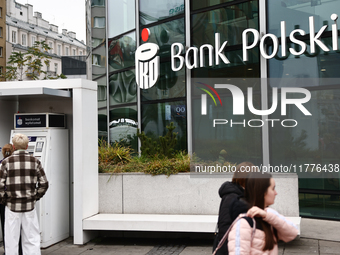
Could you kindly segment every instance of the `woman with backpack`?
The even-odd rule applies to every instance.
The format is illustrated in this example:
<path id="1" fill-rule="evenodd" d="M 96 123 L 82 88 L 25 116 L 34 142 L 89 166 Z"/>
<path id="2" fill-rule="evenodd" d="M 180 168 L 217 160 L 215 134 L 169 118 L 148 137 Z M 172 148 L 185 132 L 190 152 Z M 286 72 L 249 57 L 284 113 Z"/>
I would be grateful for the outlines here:
<path id="1" fill-rule="evenodd" d="M 245 202 L 241 201 L 244 197 L 244 189 L 246 181 L 246 178 L 249 173 L 243 170 L 247 167 L 255 167 L 251 162 L 242 162 L 236 166 L 236 170 L 234 174 L 231 182 L 227 181 L 222 184 L 219 190 L 219 194 L 221 198 L 218 221 L 217 225 L 218 227 L 218 231 L 215 238 L 213 247 L 213 251 L 214 251 L 232 223 L 236 219 L 239 214 L 243 212 L 247 212 L 248 207 Z M 217 250 L 216 255 L 224 255 L 228 254 L 228 249 L 227 242 L 225 242 L 222 247 Z"/>
<path id="2" fill-rule="evenodd" d="M 275 189 L 275 181 L 269 173 L 251 173 L 246 181 L 245 194 L 245 198 L 248 203 L 249 209 L 247 212 L 246 217 L 239 218 L 231 227 L 228 237 L 228 249 L 230 255 L 247 255 L 251 254 L 276 255 L 278 254 L 278 241 L 281 240 L 285 242 L 291 241 L 297 236 L 298 232 L 297 227 L 291 222 L 286 219 L 276 211 L 267 207 L 273 204 L 277 193 Z"/>

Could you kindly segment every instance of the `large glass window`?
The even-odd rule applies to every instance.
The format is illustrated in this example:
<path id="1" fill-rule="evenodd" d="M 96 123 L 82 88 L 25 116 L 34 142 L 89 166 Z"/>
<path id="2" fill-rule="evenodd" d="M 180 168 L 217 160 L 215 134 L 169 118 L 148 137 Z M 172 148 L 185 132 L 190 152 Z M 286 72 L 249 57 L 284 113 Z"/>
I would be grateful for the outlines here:
<path id="1" fill-rule="evenodd" d="M 328 29 L 325 31 L 331 31 L 330 25 L 335 22 L 329 17 L 334 13 L 335 10 L 339 10 L 340 6 L 340 2 L 338 0 L 320 1 L 309 0 L 305 1 L 299 0 L 293 0 L 271 1 L 267 0 L 267 10 L 268 32 L 277 35 L 279 38 L 281 35 L 280 22 L 285 20 L 286 26 L 286 30 L 288 34 L 292 31 L 297 28 L 304 30 L 309 35 L 309 17 L 314 16 L 315 28 L 316 33 L 324 25 L 329 25 Z"/>
<path id="2" fill-rule="evenodd" d="M 155 140 L 157 140 L 159 136 L 164 136 L 167 132 L 166 126 L 173 122 L 176 127 L 173 132 L 177 132 L 177 139 L 178 141 L 175 149 L 180 150 L 187 150 L 187 129 L 186 125 L 187 121 L 186 112 L 186 104 L 184 100 L 179 101 L 159 103 L 146 104 L 142 104 L 142 129 L 148 137 L 152 138 Z"/>
<path id="3" fill-rule="evenodd" d="M 215 33 L 220 33 L 220 38 L 221 42 L 228 41 L 226 48 L 229 46 L 242 44 L 242 33 L 244 29 L 251 28 L 258 29 L 258 1 L 250 1 L 248 2 L 229 6 L 192 15 L 192 44 L 197 47 L 199 47 L 204 44 L 208 44 L 215 45 Z"/>
<path id="4" fill-rule="evenodd" d="M 121 1 L 108 1 L 108 28 L 109 26 L 108 37 L 110 37 L 111 38 L 126 32 L 135 28 L 135 0 L 125 0 Z"/>
<path id="5" fill-rule="evenodd" d="M 297 166 L 297 174 L 299 175 L 300 203 L 300 211 L 301 215 L 317 217 L 335 218 L 340 219 L 340 206 L 334 203 L 334 199 L 340 195 L 340 188 L 339 183 L 340 175 L 340 171 L 336 169 L 336 165 L 340 166 L 340 89 L 331 89 L 329 90 L 317 90 L 311 92 L 311 100 L 303 104 L 306 109 L 311 112 L 312 116 L 306 116 L 294 105 L 287 105 L 287 115 L 284 119 L 295 119 L 298 123 L 297 127 L 291 128 L 283 127 L 279 125 L 270 128 L 270 138 L 271 160 L 271 165 L 288 165 L 292 164 Z M 270 118 L 275 119 L 282 119 L 280 115 L 280 106 L 278 109 Z M 322 171 L 316 170 L 316 168 L 308 167 L 304 164 L 313 164 L 321 166 Z M 301 94 L 292 94 L 288 98 L 300 98 Z M 279 99 L 278 106 L 282 105 Z"/>
<path id="6" fill-rule="evenodd" d="M 110 99 L 110 106 L 118 105 L 121 104 L 132 103 L 137 101 L 137 87 L 135 79 L 135 71 L 133 70 L 128 70 L 128 71 L 117 73 L 110 75 L 109 79 Z"/>
<path id="7" fill-rule="evenodd" d="M 184 14 L 184 0 L 160 0 L 156 1 L 152 0 L 141 0 L 140 3 L 140 24 L 143 25 L 149 24 L 164 19 L 181 14 Z"/>
<path id="8" fill-rule="evenodd" d="M 172 71 L 170 62 L 162 62 L 160 65 L 160 76 L 156 84 L 152 88 L 145 90 L 141 90 L 142 101 L 158 100 L 162 99 L 175 98 L 184 97 L 186 93 L 185 70 L 185 68 L 183 68 L 179 71 L 176 72 Z"/>
<path id="9" fill-rule="evenodd" d="M 108 43 L 109 51 L 109 71 L 113 71 L 118 70 L 129 67 L 136 65 L 135 64 L 136 39 L 136 37 L 135 32 L 132 32 L 121 37 L 112 39 L 109 39 Z"/>
<path id="10" fill-rule="evenodd" d="M 158 44 L 160 49 L 158 55 L 161 57 L 170 57 L 170 51 L 172 43 L 180 43 L 185 44 L 185 25 L 184 18 L 180 18 L 182 19 L 178 19 L 163 23 L 159 25 L 147 28 L 150 30 L 150 36 L 147 42 L 152 43 Z M 144 43 L 141 39 L 140 42 Z"/>
<path id="11" fill-rule="evenodd" d="M 208 79 L 198 78 L 200 79 L 192 79 L 192 108 L 193 114 L 192 118 L 193 134 L 193 151 L 198 158 L 207 161 L 225 161 L 233 163 L 239 163 L 245 161 L 250 161 L 256 165 L 262 164 L 262 134 L 261 121 L 258 116 L 251 113 L 246 106 L 243 115 L 233 115 L 234 108 L 232 95 L 228 89 L 214 89 L 220 98 L 220 101 L 210 87 L 214 87 L 214 84 L 225 84 L 227 80 L 227 84 L 233 84 L 242 90 L 245 95 L 245 102 L 247 102 L 246 92 L 248 87 L 253 87 L 253 105 L 255 109 L 261 109 L 260 85 L 260 79 Z M 203 96 L 206 96 L 206 104 L 204 104 Z M 216 118 L 219 124 L 213 124 Z M 206 114 L 201 113 L 205 107 Z M 210 92 L 211 96 L 206 92 Z"/>

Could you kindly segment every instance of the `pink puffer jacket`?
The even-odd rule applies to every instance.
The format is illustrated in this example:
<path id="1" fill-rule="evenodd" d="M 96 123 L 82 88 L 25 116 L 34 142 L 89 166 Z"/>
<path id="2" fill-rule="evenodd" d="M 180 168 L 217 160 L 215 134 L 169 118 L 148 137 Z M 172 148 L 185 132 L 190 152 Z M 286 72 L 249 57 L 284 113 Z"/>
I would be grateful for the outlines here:
<path id="1" fill-rule="evenodd" d="M 228 238 L 228 245 L 229 255 L 278 255 L 278 247 L 276 243 L 273 249 L 269 251 L 263 251 L 263 248 L 265 240 L 265 235 L 262 230 L 256 229 L 253 239 L 251 238 L 253 230 L 249 224 L 245 219 L 241 218 L 235 223 L 230 232 Z M 286 219 L 276 211 L 270 208 L 266 208 L 267 216 L 263 220 L 267 222 L 276 229 L 278 234 L 278 238 L 286 242 L 293 240 L 298 234 L 298 230 L 296 226 L 291 222 Z"/>

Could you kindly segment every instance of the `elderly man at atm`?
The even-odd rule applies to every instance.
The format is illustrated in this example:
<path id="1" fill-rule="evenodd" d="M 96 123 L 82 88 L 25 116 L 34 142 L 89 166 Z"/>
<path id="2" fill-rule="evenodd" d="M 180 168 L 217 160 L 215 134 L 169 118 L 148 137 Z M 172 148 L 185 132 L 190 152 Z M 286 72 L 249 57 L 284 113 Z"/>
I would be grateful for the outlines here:
<path id="1" fill-rule="evenodd" d="M 22 134 L 16 134 L 12 140 L 13 146 L 15 150 L 11 156 L 2 161 L 0 171 L 0 195 L 2 202 L 6 205 L 5 214 L 5 250 L 7 255 L 17 255 L 19 239 L 21 232 L 23 254 L 32 255 L 40 255 L 40 235 L 38 218 L 35 208 L 36 201 L 43 197 L 48 188 L 48 182 L 40 161 L 29 154 L 26 150 L 28 147 L 29 140 L 27 136 Z"/>

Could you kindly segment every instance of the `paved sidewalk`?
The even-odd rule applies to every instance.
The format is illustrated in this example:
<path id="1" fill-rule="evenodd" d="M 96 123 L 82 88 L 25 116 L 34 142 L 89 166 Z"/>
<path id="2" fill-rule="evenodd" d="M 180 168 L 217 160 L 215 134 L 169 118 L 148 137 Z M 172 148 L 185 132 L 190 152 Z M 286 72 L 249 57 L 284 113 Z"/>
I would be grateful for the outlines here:
<path id="1" fill-rule="evenodd" d="M 186 240 L 172 239 L 148 239 L 120 238 L 106 237 L 104 238 L 98 238 L 84 245 L 73 245 L 73 239 L 69 238 L 46 249 L 42 249 L 42 255 L 212 255 L 212 244 L 213 240 L 207 239 Z M 326 241 L 316 239 L 298 238 L 297 239 L 287 244 L 281 243 L 279 245 L 279 255 L 310 255 L 314 254 L 319 255 L 333 255 L 340 254 L 340 242 Z M 2 246 L 0 249 L 0 255 L 3 250 Z"/>
<path id="2" fill-rule="evenodd" d="M 46 249 L 42 249 L 42 255 L 133 255 L 211 255 L 213 239 L 209 238 L 199 239 L 191 239 L 187 238 L 175 239 L 157 238 L 159 239 L 149 238 L 133 238 L 99 237 L 84 245 L 74 245 L 72 237 L 67 239 Z M 307 219 L 303 219 L 301 223 L 301 236 L 289 243 L 279 243 L 279 255 L 340 255 L 340 221 L 327 221 Z M 3 247 L 0 247 L 0 254 L 3 254 Z"/>

